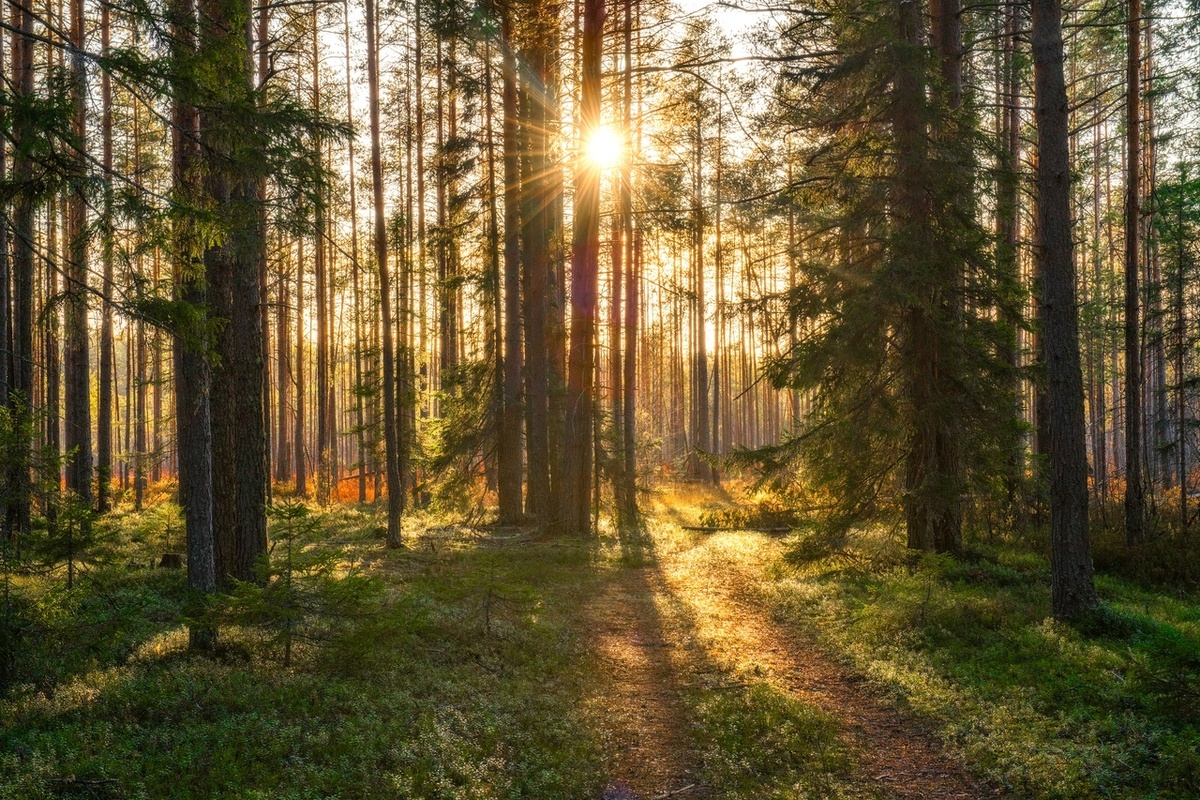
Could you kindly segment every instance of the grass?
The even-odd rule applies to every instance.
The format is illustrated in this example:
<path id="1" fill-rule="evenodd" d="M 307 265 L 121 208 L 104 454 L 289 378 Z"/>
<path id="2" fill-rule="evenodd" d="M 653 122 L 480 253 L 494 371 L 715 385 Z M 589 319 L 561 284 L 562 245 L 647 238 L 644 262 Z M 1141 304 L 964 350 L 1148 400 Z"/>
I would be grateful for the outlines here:
<path id="1" fill-rule="evenodd" d="M 428 518 L 410 518 L 404 551 L 384 550 L 374 510 L 350 505 L 314 515 L 315 538 L 300 545 L 313 559 L 336 558 L 334 575 L 370 578 L 369 611 L 298 629 L 290 666 L 283 666 L 278 636 L 253 624 L 253 615 L 228 615 L 217 658 L 188 654 L 183 616 L 189 600 L 182 572 L 151 568 L 161 551 L 182 549 L 178 516 L 169 504 L 105 518 L 68 592 L 61 572 L 33 571 L 14 582 L 19 683 L 0 702 L 0 800 L 54 798 L 596 798 L 601 792 L 620 721 L 605 705 L 609 676 L 592 656 L 587 606 L 621 570 L 646 570 L 656 624 L 663 632 L 699 782 L 732 800 L 871 796 L 841 721 L 809 705 L 759 658 L 770 638 L 722 605 L 722 590 L 731 587 L 802 632 L 931 726 L 975 770 L 1020 798 L 1183 798 L 1200 796 L 1200 606 L 1191 594 L 1153 590 L 1141 577 L 1101 574 L 1104 615 L 1083 631 L 1049 621 L 1048 563 L 1024 544 L 991 544 L 966 558 L 912 557 L 882 532 L 837 556 L 789 558 L 798 543 L 740 531 L 703 535 L 680 528 L 729 506 L 729 497 L 689 490 L 656 493 L 647 530 L 618 534 L 605 524 L 598 543 L 547 541 L 508 531 L 493 536 Z"/>
<path id="2" fill-rule="evenodd" d="M 224 651 L 218 659 L 190 656 L 181 617 L 187 593 L 181 573 L 147 568 L 162 539 L 161 510 L 116 518 L 105 565 L 91 564 L 71 594 L 61 588 L 58 576 L 29 578 L 19 589 L 42 636 L 24 641 L 25 664 L 47 665 L 40 679 L 15 688 L 0 704 L 0 798 L 116 797 L 363 798 L 591 798 L 604 782 L 600 741 L 580 702 L 592 673 L 572 623 L 584 590 L 599 577 L 587 548 L 490 545 L 481 537 L 456 528 L 411 535 L 406 551 L 384 551 L 372 513 L 343 508 L 320 516 L 328 547 L 366 574 L 379 576 L 387 590 L 371 614 L 345 622 L 338 637 L 299 646 L 291 668 L 283 668 L 275 648 L 251 629 L 223 628 Z M 55 646 L 70 654 L 53 668 Z"/>
<path id="3" fill-rule="evenodd" d="M 1200 618 L 1194 598 L 1185 600 L 1152 593 L 1115 577 L 1102 576 L 1098 584 L 1107 609 L 1092 631 L 1082 631 L 1049 621 L 1049 566 L 1043 557 L 1014 546 L 988 548 L 969 561 L 931 556 L 909 564 L 897 546 L 876 540 L 871 546 L 878 561 L 850 566 L 827 558 L 797 566 L 778 557 L 755 590 L 780 618 L 816 631 L 827 647 L 919 715 L 933 721 L 943 737 L 961 749 L 967 763 L 1017 795 L 1048 798 L 1123 797 L 1185 798 L 1200 795 L 1200 694 Z"/>
<path id="4" fill-rule="evenodd" d="M 775 674 L 760 661 L 762 650 L 774 644 L 723 604 L 719 587 L 726 586 L 735 573 L 760 574 L 772 558 L 763 543 L 770 540 L 751 534 L 710 536 L 682 530 L 681 525 L 695 524 L 697 516 L 718 515 L 728 498 L 697 486 L 664 491 L 654 496 L 648 538 L 662 586 L 656 597 L 657 612 L 672 640 L 685 644 L 675 651 L 675 672 L 682 677 L 681 698 L 688 709 L 704 784 L 730 800 L 799 800 L 803 798 L 871 797 L 875 794 L 854 775 L 856 759 L 838 720 L 788 690 L 785 675 Z"/>

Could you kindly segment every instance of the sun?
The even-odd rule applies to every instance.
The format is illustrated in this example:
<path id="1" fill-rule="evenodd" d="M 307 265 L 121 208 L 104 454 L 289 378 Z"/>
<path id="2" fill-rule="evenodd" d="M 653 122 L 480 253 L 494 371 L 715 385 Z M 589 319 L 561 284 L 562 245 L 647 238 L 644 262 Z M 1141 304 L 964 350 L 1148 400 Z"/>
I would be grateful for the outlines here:
<path id="1" fill-rule="evenodd" d="M 622 157 L 622 144 L 618 135 L 613 129 L 607 126 L 601 126 L 594 131 L 588 140 L 586 148 L 587 158 L 595 165 L 603 169 L 612 167 L 618 164 Z"/>

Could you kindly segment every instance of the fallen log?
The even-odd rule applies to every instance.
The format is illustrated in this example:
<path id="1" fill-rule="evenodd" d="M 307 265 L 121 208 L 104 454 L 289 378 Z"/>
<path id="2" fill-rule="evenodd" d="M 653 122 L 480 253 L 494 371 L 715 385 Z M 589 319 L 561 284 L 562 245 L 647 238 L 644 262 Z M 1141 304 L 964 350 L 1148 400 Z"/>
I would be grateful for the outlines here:
<path id="1" fill-rule="evenodd" d="M 707 533 L 745 531 L 772 534 L 784 534 L 792 532 L 792 528 L 788 527 L 753 527 L 749 526 L 731 527 L 703 526 L 681 526 L 683 530 L 687 531 Z"/>

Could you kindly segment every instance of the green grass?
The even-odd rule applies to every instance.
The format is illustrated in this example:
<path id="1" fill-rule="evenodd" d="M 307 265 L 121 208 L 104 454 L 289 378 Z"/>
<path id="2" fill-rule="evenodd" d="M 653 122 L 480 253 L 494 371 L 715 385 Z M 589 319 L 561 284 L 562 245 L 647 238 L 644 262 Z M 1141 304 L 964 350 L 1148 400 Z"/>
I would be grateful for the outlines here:
<path id="1" fill-rule="evenodd" d="M 187 591 L 181 573 L 146 568 L 162 541 L 146 514 L 119 520 L 120 535 L 108 543 L 109 566 L 92 565 L 70 594 L 61 588 L 59 575 L 29 579 L 19 588 L 43 637 L 23 641 L 25 665 L 46 665 L 41 679 L 16 687 L 0 705 L 0 798 L 27 800 L 64 797 L 177 798 L 592 798 L 603 784 L 601 745 L 582 709 L 591 669 L 571 624 L 589 585 L 600 578 L 586 547 L 488 546 L 469 533 L 454 530 L 411 537 L 407 550 L 387 553 L 373 536 L 378 523 L 371 514 L 345 509 L 322 516 L 330 548 L 384 582 L 386 593 L 370 614 L 344 621 L 336 637 L 299 647 L 291 669 L 282 668 L 277 650 L 251 629 L 222 629 L 225 650 L 215 659 L 189 655 L 181 619 Z M 53 668 L 56 647 L 66 658 Z"/>
<path id="2" fill-rule="evenodd" d="M 1049 566 L 1042 556 L 1013 546 L 990 548 L 968 561 L 935 556 L 908 563 L 897 546 L 872 541 L 875 561 L 816 560 L 796 566 L 779 557 L 756 589 L 781 619 L 815 629 L 829 648 L 920 715 L 934 721 L 944 737 L 961 748 L 969 764 L 1017 795 L 1048 798 L 1121 797 L 1187 798 L 1200 796 L 1200 612 L 1195 599 L 1156 594 L 1122 579 L 1103 575 L 1098 582 L 1106 609 L 1084 632 L 1049 620 Z"/>
<path id="3" fill-rule="evenodd" d="M 767 682 L 759 681 L 732 691 L 708 690 L 693 694 L 690 705 L 696 718 L 696 731 L 706 784 L 717 790 L 720 796 L 733 800 L 790 800 L 794 798 L 829 798 L 842 796 L 841 784 L 851 768 L 845 745 L 838 740 L 838 721 Z"/>

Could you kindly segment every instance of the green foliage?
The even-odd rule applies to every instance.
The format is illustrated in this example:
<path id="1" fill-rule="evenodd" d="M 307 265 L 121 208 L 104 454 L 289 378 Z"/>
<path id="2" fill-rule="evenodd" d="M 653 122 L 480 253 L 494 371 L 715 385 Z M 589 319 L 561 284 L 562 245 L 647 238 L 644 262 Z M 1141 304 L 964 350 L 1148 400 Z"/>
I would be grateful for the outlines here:
<path id="1" fill-rule="evenodd" d="M 776 528 L 796 528 L 802 524 L 802 514 L 793 504 L 776 494 L 768 494 L 752 498 L 748 503 L 706 511 L 700 515 L 700 525 L 733 529 Z"/>
<path id="2" fill-rule="evenodd" d="M 696 706 L 699 743 L 704 765 L 705 782 L 732 800 L 782 800 L 795 797 L 816 798 L 836 796 L 837 776 L 845 774 L 849 767 L 848 752 L 839 740 L 836 720 L 767 683 L 758 682 L 735 692 L 708 692 Z"/>
<path id="3" fill-rule="evenodd" d="M 272 506 L 268 511 L 275 523 L 271 530 L 272 548 L 259 565 L 257 582 L 237 582 L 232 592 L 219 601 L 213 622 L 218 626 L 231 624 L 251 628 L 258 632 L 260 642 L 269 652 L 278 649 L 284 667 L 291 666 L 294 646 L 298 643 L 317 645 L 331 642 L 343 626 L 372 612 L 384 589 L 378 578 L 364 574 L 358 566 L 347 566 L 337 551 L 318 546 L 319 522 L 305 505 L 296 502 Z"/>
<path id="4" fill-rule="evenodd" d="M 962 749 L 969 761 L 1016 795 L 1044 798 L 1107 797 L 1192 798 L 1200 788 L 1196 781 L 1200 732 L 1195 723 L 1200 685 L 1200 632 L 1194 603 L 1148 592 L 1113 577 L 1101 576 L 1098 585 L 1107 605 L 1081 631 L 1046 619 L 1050 573 L 1044 556 L 1012 545 L 987 550 L 970 560 L 931 555 L 911 564 L 895 544 L 889 557 L 835 564 L 823 559 L 797 567 L 778 564 L 773 580 L 762 587 L 763 596 L 784 616 L 812 620 L 825 644 L 846 655 L 856 669 L 937 725 L 941 734 Z"/>
<path id="5" fill-rule="evenodd" d="M 463 511 L 478 501 L 478 479 L 484 468 L 484 459 L 494 444 L 494 427 L 491 423 L 495 412 L 494 362 L 488 359 L 459 363 L 451 370 L 442 373 L 443 389 L 440 395 L 440 418 L 429 421 L 423 462 L 433 476 L 429 486 L 438 510 Z"/>
<path id="6" fill-rule="evenodd" d="M 792 489 L 798 482 L 813 493 L 812 505 L 830 506 L 818 521 L 830 532 L 841 533 L 895 516 L 898 508 L 954 508 L 970 486 L 980 487 L 1004 469 L 1016 421 L 1015 375 L 1000 355 L 1014 333 L 1005 318 L 1018 315 L 1024 301 L 990 268 L 989 235 L 969 210 L 977 148 L 969 106 L 951 111 L 944 104 L 935 54 L 902 40 L 898 15 L 906 5 L 865 0 L 851 3 L 821 2 L 790 17 L 772 51 L 797 63 L 781 69 L 772 97 L 771 124 L 800 134 L 789 142 L 781 167 L 793 175 L 776 212 L 789 214 L 806 234 L 790 256 L 796 267 L 795 285 L 780 297 L 796 343 L 768 364 L 767 375 L 776 387 L 799 389 L 812 397 L 812 409 L 800 426 L 776 446 L 735 455 L 734 462 L 760 469 L 765 484 Z M 936 467 L 925 451 L 938 450 Z"/>
<path id="7" fill-rule="evenodd" d="M 368 533 L 377 521 L 356 509 L 337 509 L 326 515 L 290 507 L 273 519 L 274 554 L 268 582 L 280 582 L 286 538 L 292 538 L 292 595 L 257 587 L 255 603 L 268 603 L 260 627 L 222 629 L 226 648 L 214 659 L 189 655 L 183 618 L 186 589 L 181 572 L 117 566 L 89 576 L 70 596 L 94 620 L 111 608 L 112 635 L 78 669 L 47 673 L 43 687 L 22 687 L 0 703 L 0 798 L 30 800 L 65 797 L 176 798 L 482 798 L 595 798 L 603 784 L 600 746 L 579 709 L 592 672 L 570 624 L 590 574 L 587 554 L 558 547 L 483 549 L 469 536 L 413 536 L 409 550 L 385 553 Z M 270 641 L 302 599 L 326 602 L 310 592 L 347 574 L 349 563 L 384 592 L 371 592 L 371 613 L 328 618 L 293 616 L 297 656 L 291 670 L 238 656 L 245 646 Z M 156 545 L 166 520 L 131 514 L 113 525 L 125 533 L 123 559 L 140 562 L 150 550 L 133 537 Z M 301 635 L 329 634 L 300 658 Z M 331 559 L 339 565 L 323 579 L 317 575 Z M 489 591 L 495 598 L 489 613 L 483 608 Z M 36 644 L 50 643 L 49 631 Z"/>

